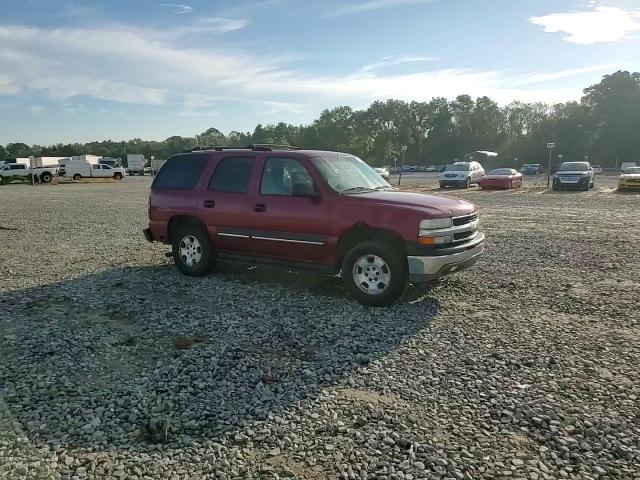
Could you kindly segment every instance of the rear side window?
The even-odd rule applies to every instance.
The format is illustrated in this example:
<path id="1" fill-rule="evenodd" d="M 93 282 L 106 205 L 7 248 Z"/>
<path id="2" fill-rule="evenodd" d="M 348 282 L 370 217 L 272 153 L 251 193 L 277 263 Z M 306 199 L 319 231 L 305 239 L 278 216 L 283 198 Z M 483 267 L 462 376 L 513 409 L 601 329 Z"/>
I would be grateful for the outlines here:
<path id="1" fill-rule="evenodd" d="M 217 166 L 211 179 L 209 185 L 209 190 L 212 191 L 230 193 L 248 193 L 250 183 L 254 167 L 255 159 L 251 157 L 228 157 L 221 160 Z"/>
<path id="2" fill-rule="evenodd" d="M 13 164 L 15 165 L 10 165 L 9 169 L 12 170 L 22 170 L 26 169 L 26 166 L 22 164 Z"/>
<path id="3" fill-rule="evenodd" d="M 172 156 L 167 160 L 158 173 L 152 187 L 153 189 L 164 190 L 191 190 L 195 188 L 208 162 L 208 154 L 186 154 Z"/>

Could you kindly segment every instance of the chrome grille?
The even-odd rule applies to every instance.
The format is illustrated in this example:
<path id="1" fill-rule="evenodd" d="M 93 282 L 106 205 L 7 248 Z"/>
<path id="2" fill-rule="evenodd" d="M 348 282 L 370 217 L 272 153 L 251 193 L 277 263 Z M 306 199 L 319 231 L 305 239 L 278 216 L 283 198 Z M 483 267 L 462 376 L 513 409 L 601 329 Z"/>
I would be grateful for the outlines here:
<path id="1" fill-rule="evenodd" d="M 467 224 L 472 222 L 478 219 L 478 214 L 476 211 L 475 213 L 459 217 L 455 217 L 452 219 L 454 227 L 455 226 L 459 226 Z"/>

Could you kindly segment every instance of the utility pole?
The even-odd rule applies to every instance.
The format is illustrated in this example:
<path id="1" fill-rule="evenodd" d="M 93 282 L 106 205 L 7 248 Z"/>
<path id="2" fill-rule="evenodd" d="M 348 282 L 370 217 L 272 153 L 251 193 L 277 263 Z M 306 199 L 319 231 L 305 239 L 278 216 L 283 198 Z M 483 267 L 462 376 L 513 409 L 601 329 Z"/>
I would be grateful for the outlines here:
<path id="1" fill-rule="evenodd" d="M 403 167 L 406 155 L 407 148 L 406 144 L 401 147 L 402 152 L 402 156 L 401 158 L 399 175 L 398 182 L 398 187 L 400 186 L 402 177 L 402 167 Z"/>
<path id="2" fill-rule="evenodd" d="M 546 144 L 549 151 L 548 169 L 547 172 L 547 189 L 551 188 L 550 187 L 551 171 L 552 157 L 553 149 L 554 149 L 556 145 L 554 142 L 550 142 Z"/>

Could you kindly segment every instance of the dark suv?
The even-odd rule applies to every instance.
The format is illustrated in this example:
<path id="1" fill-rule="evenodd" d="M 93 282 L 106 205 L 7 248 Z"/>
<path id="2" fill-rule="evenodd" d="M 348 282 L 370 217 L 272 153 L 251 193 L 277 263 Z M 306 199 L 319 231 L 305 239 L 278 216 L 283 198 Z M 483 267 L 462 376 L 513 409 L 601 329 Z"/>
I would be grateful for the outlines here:
<path id="1" fill-rule="evenodd" d="M 173 258 L 179 270 L 188 275 L 203 275 L 219 260 L 237 260 L 247 263 L 274 263 L 335 274 L 341 271 L 345 286 L 351 294 L 363 303 L 380 306 L 392 303 L 403 293 L 409 281 L 425 282 L 470 266 L 478 260 L 484 248 L 484 234 L 478 231 L 478 208 L 464 200 L 398 191 L 392 187 L 361 159 L 349 154 L 253 144 L 246 148 L 209 147 L 171 156 L 160 170 L 152 185 L 149 203 L 149 227 L 144 232 L 147 240 L 171 244 Z"/>

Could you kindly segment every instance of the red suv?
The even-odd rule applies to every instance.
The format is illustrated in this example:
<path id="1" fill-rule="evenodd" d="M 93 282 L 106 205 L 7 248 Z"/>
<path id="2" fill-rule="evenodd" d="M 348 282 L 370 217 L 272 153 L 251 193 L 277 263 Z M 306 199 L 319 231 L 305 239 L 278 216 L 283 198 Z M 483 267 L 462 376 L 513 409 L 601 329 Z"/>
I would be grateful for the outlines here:
<path id="1" fill-rule="evenodd" d="M 468 267 L 478 260 L 484 249 L 484 234 L 478 231 L 478 208 L 467 201 L 444 197 L 397 191 L 361 159 L 349 154 L 266 145 L 253 145 L 246 148 L 204 147 L 169 157 L 152 184 L 149 202 L 149 227 L 144 232 L 147 240 L 171 244 L 173 259 L 181 273 L 194 276 L 203 275 L 219 260 L 237 260 L 247 263 L 274 263 L 313 269 L 325 273 L 341 273 L 346 289 L 362 303 L 379 306 L 388 305 L 401 296 L 409 282 L 425 282 Z"/>

